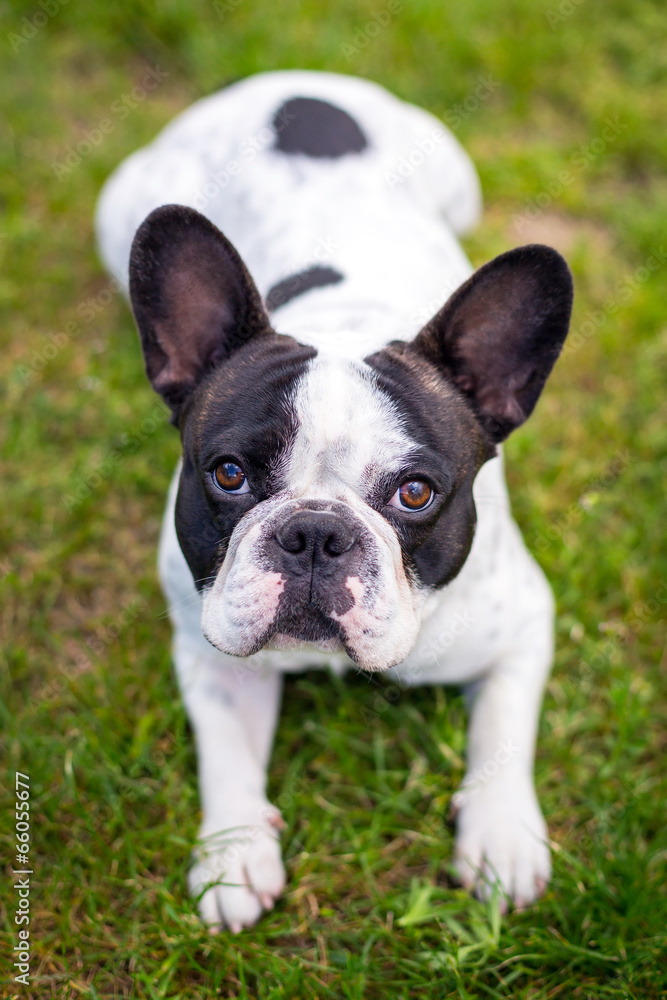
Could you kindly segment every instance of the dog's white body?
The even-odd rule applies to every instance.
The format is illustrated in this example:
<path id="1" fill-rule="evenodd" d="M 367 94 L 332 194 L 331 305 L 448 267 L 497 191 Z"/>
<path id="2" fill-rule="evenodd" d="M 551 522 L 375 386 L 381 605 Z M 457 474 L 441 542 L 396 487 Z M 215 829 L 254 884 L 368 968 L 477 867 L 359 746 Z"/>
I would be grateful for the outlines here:
<path id="1" fill-rule="evenodd" d="M 274 327 L 318 348 L 320 361 L 304 392 L 322 392 L 329 372 L 334 385 L 338 358 L 362 359 L 395 338 L 411 337 L 472 271 L 455 237 L 476 222 L 480 211 L 479 185 L 470 159 L 438 120 L 367 82 L 328 74 L 284 72 L 256 76 L 196 104 L 171 123 L 151 145 L 128 159 L 107 184 L 97 213 L 100 243 L 105 262 L 126 286 L 131 238 L 147 214 L 160 204 L 178 203 L 195 208 L 212 220 L 238 248 L 263 296 L 276 283 L 312 264 L 332 265 L 348 276 L 344 284 L 314 289 L 275 309 Z M 532 770 L 539 705 L 552 658 L 553 600 L 544 576 L 526 549 L 511 516 L 500 457 L 483 464 L 473 490 L 479 519 L 472 549 L 459 575 L 441 590 L 419 596 L 411 620 L 419 623 L 403 661 L 388 672 L 398 684 L 461 683 L 468 686 L 471 708 L 467 776 L 454 801 L 458 811 L 457 853 L 463 882 L 479 886 L 497 878 L 516 903 L 533 901 L 550 874 L 545 826 L 533 788 Z M 222 883 L 205 890 L 199 903 L 204 920 L 236 929 L 252 923 L 280 892 L 285 881 L 277 834 L 281 816 L 265 797 L 266 772 L 279 708 L 282 673 L 317 666 L 343 671 L 353 665 L 344 653 L 305 647 L 291 650 L 265 649 L 243 660 L 219 652 L 202 636 L 202 601 L 178 543 L 173 522 L 177 475 L 170 491 L 160 546 L 160 573 L 175 631 L 173 659 L 197 741 L 203 818 L 201 834 L 207 841 L 190 876 L 196 894 L 220 877 Z M 365 155 L 332 161 L 279 156 L 271 149 L 266 122 L 286 98 L 303 93 L 327 100 L 352 114 L 373 142 Z M 348 412 L 348 431 L 360 455 L 380 446 L 362 404 Z M 336 394 L 317 411 L 323 427 L 337 421 Z"/>

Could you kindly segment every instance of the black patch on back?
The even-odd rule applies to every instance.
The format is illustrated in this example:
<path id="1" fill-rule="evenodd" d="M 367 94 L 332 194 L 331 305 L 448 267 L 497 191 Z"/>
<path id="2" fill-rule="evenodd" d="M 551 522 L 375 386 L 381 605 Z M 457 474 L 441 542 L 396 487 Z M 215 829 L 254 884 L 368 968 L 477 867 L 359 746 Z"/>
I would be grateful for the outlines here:
<path id="1" fill-rule="evenodd" d="M 269 311 L 277 309 L 296 297 L 314 288 L 337 284 L 343 280 L 344 276 L 334 268 L 315 265 L 303 271 L 291 275 L 272 286 L 268 292 L 265 301 L 266 306 Z"/>
<path id="2" fill-rule="evenodd" d="M 272 124 L 276 134 L 275 148 L 287 154 L 303 154 L 315 158 L 338 158 L 350 153 L 359 153 L 368 147 L 368 141 L 356 121 L 345 111 L 325 101 L 306 97 L 295 97 L 285 102 L 275 113 Z"/>

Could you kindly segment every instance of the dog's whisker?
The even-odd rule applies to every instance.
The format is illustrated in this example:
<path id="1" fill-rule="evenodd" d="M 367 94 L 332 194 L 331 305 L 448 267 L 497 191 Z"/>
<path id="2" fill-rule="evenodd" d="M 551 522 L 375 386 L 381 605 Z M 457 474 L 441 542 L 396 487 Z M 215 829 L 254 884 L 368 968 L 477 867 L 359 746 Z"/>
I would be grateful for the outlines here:
<path id="1" fill-rule="evenodd" d="M 181 600 L 170 605 L 157 616 L 158 619 L 163 619 L 167 617 L 173 612 L 185 609 L 196 604 L 201 601 L 201 595 L 197 592 Z M 215 582 L 216 574 L 212 574 L 194 581 L 195 585 L 197 583 Z"/>

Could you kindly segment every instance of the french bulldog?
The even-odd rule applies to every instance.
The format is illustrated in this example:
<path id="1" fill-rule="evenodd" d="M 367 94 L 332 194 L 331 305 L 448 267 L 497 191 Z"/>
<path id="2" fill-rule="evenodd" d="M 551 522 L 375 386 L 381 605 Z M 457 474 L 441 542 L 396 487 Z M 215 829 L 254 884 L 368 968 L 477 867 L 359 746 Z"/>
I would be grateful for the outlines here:
<path id="1" fill-rule="evenodd" d="M 151 385 L 167 403 L 182 437 L 183 457 L 170 488 L 160 543 L 159 570 L 174 629 L 173 659 L 197 746 L 202 823 L 188 884 L 210 929 L 249 927 L 272 906 L 286 884 L 278 837 L 283 818 L 266 797 L 266 777 L 285 672 L 315 667 L 387 674 L 399 685 L 463 684 L 470 708 L 466 777 L 454 798 L 457 826 L 455 866 L 463 883 L 484 897 L 498 885 L 504 900 L 523 907 L 542 894 L 551 874 L 547 831 L 534 789 L 533 762 L 540 701 L 552 659 L 554 606 L 550 588 L 512 520 L 499 444 L 530 415 L 567 336 L 573 285 L 567 265 L 555 250 L 538 244 L 511 249 L 473 272 L 456 238 L 474 225 L 482 211 L 478 179 L 468 156 L 439 120 L 367 81 L 327 73 L 287 71 L 258 74 L 199 101 L 170 123 L 153 143 L 128 158 L 108 181 L 98 203 L 97 226 L 102 258 L 130 296 Z"/>

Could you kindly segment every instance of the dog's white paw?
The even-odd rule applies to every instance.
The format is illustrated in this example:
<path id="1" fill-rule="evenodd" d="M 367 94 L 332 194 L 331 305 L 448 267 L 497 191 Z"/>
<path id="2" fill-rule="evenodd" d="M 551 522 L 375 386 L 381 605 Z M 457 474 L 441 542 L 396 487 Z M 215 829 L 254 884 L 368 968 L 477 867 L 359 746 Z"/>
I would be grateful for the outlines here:
<path id="1" fill-rule="evenodd" d="M 265 802 L 255 808 L 243 810 L 243 814 L 236 813 L 224 824 L 218 824 L 214 830 L 203 825 L 188 878 L 189 892 L 197 900 L 201 918 L 213 933 L 226 927 L 235 933 L 256 923 L 264 911 L 271 909 L 285 886 L 285 870 L 282 862 L 278 831 L 284 824 L 279 811 Z"/>
<path id="2" fill-rule="evenodd" d="M 457 811 L 457 829 L 455 865 L 462 884 L 482 899 L 489 898 L 494 885 L 498 885 L 502 895 L 501 906 L 508 897 L 517 909 L 527 906 L 543 894 L 551 874 L 550 852 L 547 842 L 547 829 L 532 784 L 527 781 L 490 781 L 485 785 L 466 788 L 465 783 L 451 802 Z"/>

